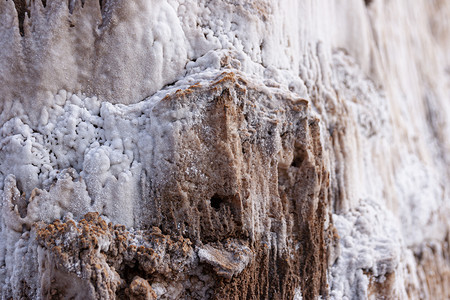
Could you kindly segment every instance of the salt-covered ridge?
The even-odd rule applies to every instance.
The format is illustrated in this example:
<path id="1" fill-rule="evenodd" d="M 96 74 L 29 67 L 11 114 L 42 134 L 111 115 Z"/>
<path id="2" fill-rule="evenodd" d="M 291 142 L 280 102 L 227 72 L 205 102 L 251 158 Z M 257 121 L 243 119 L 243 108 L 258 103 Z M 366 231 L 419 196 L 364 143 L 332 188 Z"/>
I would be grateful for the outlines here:
<path id="1" fill-rule="evenodd" d="M 31 1 L 28 11 L 31 18 L 25 17 L 23 23 L 24 37 L 20 35 L 17 14 L 12 1 L 3 0 L 1 4 L 2 37 L 2 81 L 9 84 L 2 85 L 1 93 L 4 97 L 21 99 L 21 104 L 11 108 L 5 103 L 1 113 L 7 119 L 9 114 L 26 110 L 30 111 L 30 99 L 34 99 L 33 105 L 45 106 L 51 103 L 52 95 L 63 89 L 76 92 L 80 90 L 88 94 L 113 103 L 135 103 L 184 75 L 186 63 L 196 60 L 210 51 L 228 49 L 236 51 L 246 72 L 266 77 L 289 77 L 282 81 L 294 84 L 306 61 L 302 53 L 307 54 L 311 46 L 320 41 L 325 42 L 325 50 L 332 46 L 339 47 L 348 40 L 359 41 L 354 46 L 355 56 L 361 60 L 369 60 L 369 46 L 363 42 L 370 32 L 367 20 L 333 14 L 335 4 L 322 1 L 299 3 L 292 1 L 276 3 L 265 0 L 249 2 L 239 1 L 106 1 L 101 11 L 99 1 L 87 0 L 82 7 L 81 1 L 71 1 L 72 13 L 65 1 L 48 1 L 45 9 L 40 1 Z M 347 6 L 357 14 L 365 13 L 363 1 L 353 1 Z M 343 26 L 336 35 L 336 29 L 332 22 L 335 18 Z M 28 94 L 15 90 L 13 86 L 21 86 Z M 326 58 L 330 54 L 328 50 L 323 52 Z M 283 75 L 288 70 L 291 76 Z"/>
<path id="2" fill-rule="evenodd" d="M 0 245 L 0 278 L 2 295 L 15 295 L 11 284 L 22 280 L 18 273 L 26 267 L 15 259 L 22 256 L 35 261 L 35 245 L 27 241 L 31 225 L 39 220 L 47 222 L 68 215 L 80 219 L 87 211 L 96 211 L 113 222 L 138 227 L 149 215 L 142 216 L 142 211 L 156 212 L 157 205 L 142 207 L 144 197 L 153 183 L 167 180 L 161 171 L 179 158 L 176 153 L 182 153 L 190 164 L 182 178 L 182 191 L 190 190 L 190 177 L 203 180 L 194 154 L 181 151 L 192 143 L 178 144 L 170 136 L 171 129 L 188 130 L 192 126 L 175 127 L 194 111 L 203 111 L 201 99 L 188 105 L 164 106 L 164 97 L 185 97 L 183 90 L 210 85 L 224 69 L 239 74 L 246 84 L 256 87 L 258 119 L 275 121 L 280 115 L 271 110 L 279 98 L 305 99 L 310 107 L 306 113 L 310 118 L 319 120 L 324 166 L 330 174 L 328 212 L 335 214 L 327 218 L 322 229 L 330 233 L 336 228 L 335 242 L 327 241 L 329 294 L 333 297 L 445 297 L 447 290 L 449 215 L 449 88 L 449 3 L 445 1 L 417 1 L 412 5 L 407 1 L 235 1 L 107 1 L 101 10 L 98 1 L 86 1 L 82 7 L 79 1 L 47 1 L 45 8 L 40 1 L 31 1 L 29 18 L 24 18 L 22 38 L 13 1 L 1 0 L 0 6 L 0 62 L 1 151 L 0 180 L 2 203 L 2 241 Z M 281 222 L 271 234 L 278 237 L 270 247 L 290 249 L 286 226 Z M 253 238 L 269 227 L 258 223 L 256 216 L 264 217 L 265 209 L 255 205 L 251 224 Z M 277 162 L 279 166 L 289 165 L 293 157 L 281 152 Z M 317 292 L 296 287 L 297 295 L 310 296 Z M 167 154 L 167 149 L 176 149 L 174 158 Z M 271 96 L 261 104 L 262 94 Z M 426 277 L 429 272 L 443 275 Z"/>

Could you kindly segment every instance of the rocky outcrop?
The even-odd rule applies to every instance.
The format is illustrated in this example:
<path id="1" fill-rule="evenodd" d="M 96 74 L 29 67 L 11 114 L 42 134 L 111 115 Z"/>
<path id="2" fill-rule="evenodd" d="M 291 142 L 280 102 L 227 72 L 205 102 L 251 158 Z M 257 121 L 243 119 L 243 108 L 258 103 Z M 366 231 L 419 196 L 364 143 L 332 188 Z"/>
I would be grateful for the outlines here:
<path id="1" fill-rule="evenodd" d="M 448 105 L 450 31 L 446 23 L 450 8 L 444 1 L 345 1 L 242 1 L 152 0 L 20 1 L 0 0 L 0 121 L 0 294 L 2 299 L 240 299 L 445 299 L 450 297 L 449 218 L 450 109 Z"/>
<path id="2" fill-rule="evenodd" d="M 40 246 L 39 251 L 39 268 L 41 297 L 47 299 L 65 299 L 69 298 L 84 299 L 109 299 L 113 298 L 150 299 L 156 299 L 164 290 L 169 292 L 166 297 L 178 297 L 183 291 L 181 283 L 194 279 L 187 276 L 189 271 L 194 271 L 195 264 L 198 260 L 190 241 L 180 237 L 173 239 L 169 236 L 162 234 L 158 227 L 150 230 L 132 232 L 125 230 L 124 226 L 108 224 L 95 213 L 89 213 L 78 223 L 71 219 L 65 222 L 57 221 L 49 225 L 39 224 L 36 227 L 37 240 Z M 150 279 L 154 288 L 142 277 Z M 170 282 L 169 287 L 165 284 Z"/>
<path id="3" fill-rule="evenodd" d="M 329 175 L 323 158 L 319 122 L 312 112 L 308 101 L 289 93 L 250 82 L 234 72 L 225 72 L 208 84 L 195 84 L 185 89 L 179 89 L 161 99 L 152 109 L 152 123 L 165 124 L 164 135 L 157 131 L 146 131 L 146 135 L 166 146 L 154 163 L 161 164 L 158 174 L 142 173 L 142 201 L 134 218 L 139 218 L 141 231 L 134 236 L 118 225 L 108 224 L 92 212 L 77 224 L 72 220 L 39 226 L 36 233 L 39 244 L 39 292 L 43 298 L 73 297 L 78 288 L 63 290 L 67 282 L 77 282 L 87 294 L 79 294 L 80 299 L 131 296 L 136 275 L 141 286 L 164 285 L 169 294 L 155 292 L 158 297 L 174 298 L 181 297 L 206 298 L 213 295 L 221 299 L 239 297 L 262 298 L 292 298 L 296 289 L 300 284 L 304 295 L 310 297 L 327 293 L 326 280 L 327 261 L 325 237 L 327 233 Z M 39 200 L 25 201 L 23 212 L 15 210 L 15 199 L 12 195 L 7 206 L 15 220 L 17 229 L 31 228 L 36 220 L 27 215 L 43 203 Z M 204 282 L 202 287 L 192 284 L 193 280 Z M 193 274 L 203 274 L 203 279 L 195 279 Z M 141 239 L 142 247 L 132 242 Z M 156 233 L 163 241 L 154 241 Z M 140 287 L 152 294 L 152 289 Z M 78 188 L 66 184 L 66 188 Z M 172 241 L 171 236 L 179 241 Z"/>

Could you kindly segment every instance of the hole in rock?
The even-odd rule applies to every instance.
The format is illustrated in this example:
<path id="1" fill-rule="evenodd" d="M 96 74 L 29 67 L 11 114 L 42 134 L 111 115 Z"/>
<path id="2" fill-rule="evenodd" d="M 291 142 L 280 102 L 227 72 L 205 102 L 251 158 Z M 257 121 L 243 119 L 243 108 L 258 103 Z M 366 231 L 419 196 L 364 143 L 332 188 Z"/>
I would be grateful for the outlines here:
<path id="1" fill-rule="evenodd" d="M 224 197 L 219 196 L 218 194 L 214 194 L 212 198 L 210 200 L 211 207 L 218 211 L 220 208 L 221 204 L 225 202 L 225 201 Z"/>
<path id="2" fill-rule="evenodd" d="M 297 149 L 297 150 L 295 153 L 294 158 L 291 164 L 292 167 L 300 168 L 303 162 L 307 157 L 307 153 L 305 150 L 301 149 Z"/>

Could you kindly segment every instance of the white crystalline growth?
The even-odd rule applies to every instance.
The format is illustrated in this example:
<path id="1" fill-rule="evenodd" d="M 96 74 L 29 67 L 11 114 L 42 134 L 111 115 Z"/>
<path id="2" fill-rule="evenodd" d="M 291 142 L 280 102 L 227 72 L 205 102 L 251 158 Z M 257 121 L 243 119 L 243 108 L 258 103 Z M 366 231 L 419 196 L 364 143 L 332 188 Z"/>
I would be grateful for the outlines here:
<path id="1" fill-rule="evenodd" d="M 110 207 L 105 203 L 106 199 L 117 198 L 116 206 L 122 206 L 121 215 L 116 221 L 132 226 L 133 212 L 125 212 L 132 206 L 121 204 L 120 200 L 136 197 L 136 183 L 140 177 L 141 169 L 134 159 L 136 140 L 129 140 L 133 137 L 137 137 L 137 128 L 129 123 L 127 131 L 122 124 L 132 121 L 127 120 L 115 121 L 117 109 L 107 103 L 103 105 L 95 98 L 81 97 L 61 90 L 55 97 L 55 104 L 46 110 L 46 117 L 42 117 L 38 126 L 33 129 L 17 117 L 6 122 L 0 130 L 2 149 L 0 156 L 3 162 L 0 169 L 1 174 L 6 177 L 0 186 L 5 192 L 14 193 L 28 201 L 25 224 L 31 225 L 38 220 L 49 221 L 60 218 L 69 212 L 78 216 L 91 210 L 103 211 L 110 216 L 115 214 L 117 207 Z M 20 195 L 16 189 L 16 185 L 24 195 Z M 127 197 L 121 197 L 126 190 Z M 121 126 L 122 130 L 117 130 L 117 126 Z M 19 201 L 13 197 L 10 201 Z"/>
<path id="2" fill-rule="evenodd" d="M 165 1 L 107 1 L 102 12 L 98 1 L 84 1 L 84 5 L 77 1 L 71 13 L 66 1 L 49 1 L 47 6 L 43 7 L 42 1 L 31 1 L 29 8 L 30 18 L 24 18 L 24 36 L 20 38 L 18 24 L 13 2 L 2 0 L 0 4 L 1 33 L 0 46 L 3 50 L 0 54 L 0 64 L 2 85 L 0 94 L 6 99 L 20 99 L 21 104 L 11 105 L 3 100 L 1 104 L 3 119 L 8 118 L 12 115 L 26 113 L 33 118 L 38 118 L 42 108 L 52 106 L 52 99 L 47 93 L 55 94 L 61 89 L 72 91 L 83 91 L 114 103 L 135 103 L 156 92 L 165 85 L 174 81 L 183 74 L 183 69 L 187 61 L 186 39 L 179 20 L 173 8 Z M 19 92 L 14 86 L 21 87 Z"/>
<path id="3" fill-rule="evenodd" d="M 412 249 L 428 240 L 442 242 L 449 229 L 450 100 L 450 74 L 450 1 L 331 0 L 303 1 L 288 0 L 274 1 L 213 0 L 109 1 L 102 11 L 97 0 L 71 1 L 72 14 L 65 1 L 49 1 L 45 9 L 40 1 L 31 1 L 30 18 L 25 18 L 23 38 L 20 33 L 13 1 L 0 0 L 0 197 L 1 201 L 0 264 L 0 288 L 2 295 L 14 295 L 12 289 L 20 283 L 20 274 L 28 274 L 36 259 L 36 247 L 27 230 L 38 220 L 49 222 L 70 213 L 76 218 L 88 211 L 98 211 L 110 221 L 138 227 L 145 176 L 158 178 L 159 162 L 170 141 L 165 135 L 168 124 L 155 123 L 152 109 L 171 89 L 160 90 L 174 83 L 173 89 L 186 87 L 199 81 L 212 79 L 220 68 L 237 70 L 272 87 L 288 91 L 310 100 L 321 121 L 323 145 L 330 161 L 332 193 L 340 194 L 333 198 L 333 221 L 340 237 L 341 253 L 329 270 L 330 294 L 337 299 L 368 296 L 369 273 L 382 282 L 388 274 L 394 272 L 396 296 L 405 298 L 406 282 L 416 263 Z M 302 297 L 299 288 L 295 297 Z"/>
<path id="4" fill-rule="evenodd" d="M 369 278 L 367 274 L 371 274 L 376 281 L 383 282 L 388 274 L 395 272 L 402 260 L 402 252 L 405 251 L 402 240 L 401 234 L 398 230 L 398 225 L 393 217 L 385 213 L 386 208 L 381 207 L 373 201 L 367 200 L 363 200 L 355 211 L 342 215 L 333 215 L 334 223 L 341 237 L 340 245 L 340 254 L 335 264 L 330 270 L 331 297 L 334 299 L 350 299 L 354 297 L 363 299 L 368 297 L 367 292 L 369 284 Z M 391 295 L 400 298 L 405 297 L 405 294 Z M 399 282 L 401 292 L 403 288 L 402 282 Z M 342 278 L 348 278 L 344 282 Z"/>

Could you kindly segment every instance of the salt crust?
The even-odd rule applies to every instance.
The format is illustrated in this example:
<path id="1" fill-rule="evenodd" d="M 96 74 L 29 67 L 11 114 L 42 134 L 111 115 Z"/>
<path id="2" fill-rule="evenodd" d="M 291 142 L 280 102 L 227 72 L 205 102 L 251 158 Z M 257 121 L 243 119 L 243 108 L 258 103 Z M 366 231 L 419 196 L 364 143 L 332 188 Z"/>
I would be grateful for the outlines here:
<path id="1" fill-rule="evenodd" d="M 325 1 L 255 1 L 250 4 L 244 1 L 181 1 L 125 1 L 111 1 L 102 14 L 96 1 L 86 1 L 85 7 L 75 6 L 72 16 L 65 6 L 51 0 L 45 9 L 35 0 L 31 10 L 31 19 L 25 20 L 25 37 L 20 37 L 12 1 L 0 1 L 0 45 L 1 111 L 0 194 L 1 198 L 0 283 L 6 287 L 28 266 L 18 263 L 20 257 L 37 257 L 30 238 L 23 230 L 38 220 L 50 221 L 70 213 L 77 217 L 90 210 L 98 211 L 111 220 L 131 227 L 138 225 L 133 217 L 133 202 L 136 201 L 142 169 L 158 173 L 158 168 L 141 165 L 155 152 L 164 151 L 165 146 L 149 139 L 144 132 L 151 130 L 164 134 L 164 124 L 152 124 L 152 107 L 170 91 L 214 78 L 219 69 L 232 68 L 271 87 L 290 91 L 309 100 L 322 121 L 323 133 L 327 132 L 341 115 L 332 113 L 343 104 L 349 112 L 349 130 L 356 130 L 346 137 L 347 154 L 338 169 L 343 172 L 346 194 L 343 206 L 333 217 L 341 239 L 341 253 L 330 273 L 330 289 L 335 298 L 365 295 L 368 282 L 362 270 L 369 270 L 381 278 L 387 271 L 400 270 L 411 261 L 407 247 L 429 239 L 441 239 L 448 227 L 448 174 L 445 167 L 448 163 L 449 105 L 446 99 L 449 79 L 444 73 L 449 63 L 449 46 L 448 29 L 436 21 L 431 29 L 423 24 L 449 13 L 448 4 L 436 14 L 433 5 L 421 0 L 411 6 L 405 1 L 390 3 L 375 1 L 368 11 L 361 1 L 348 1 L 344 4 Z M 435 123 L 430 126 L 422 112 L 428 111 Z M 412 18 L 418 24 L 413 34 L 408 34 Z M 355 60 L 342 53 L 333 54 L 340 46 Z M 402 290 L 402 281 L 399 277 L 397 289 Z M 419 45 L 413 53 L 410 45 Z M 165 86 L 174 82 L 174 86 L 161 90 Z M 28 200 L 26 215 L 22 210 Z M 368 74 L 375 84 L 365 79 Z"/>

